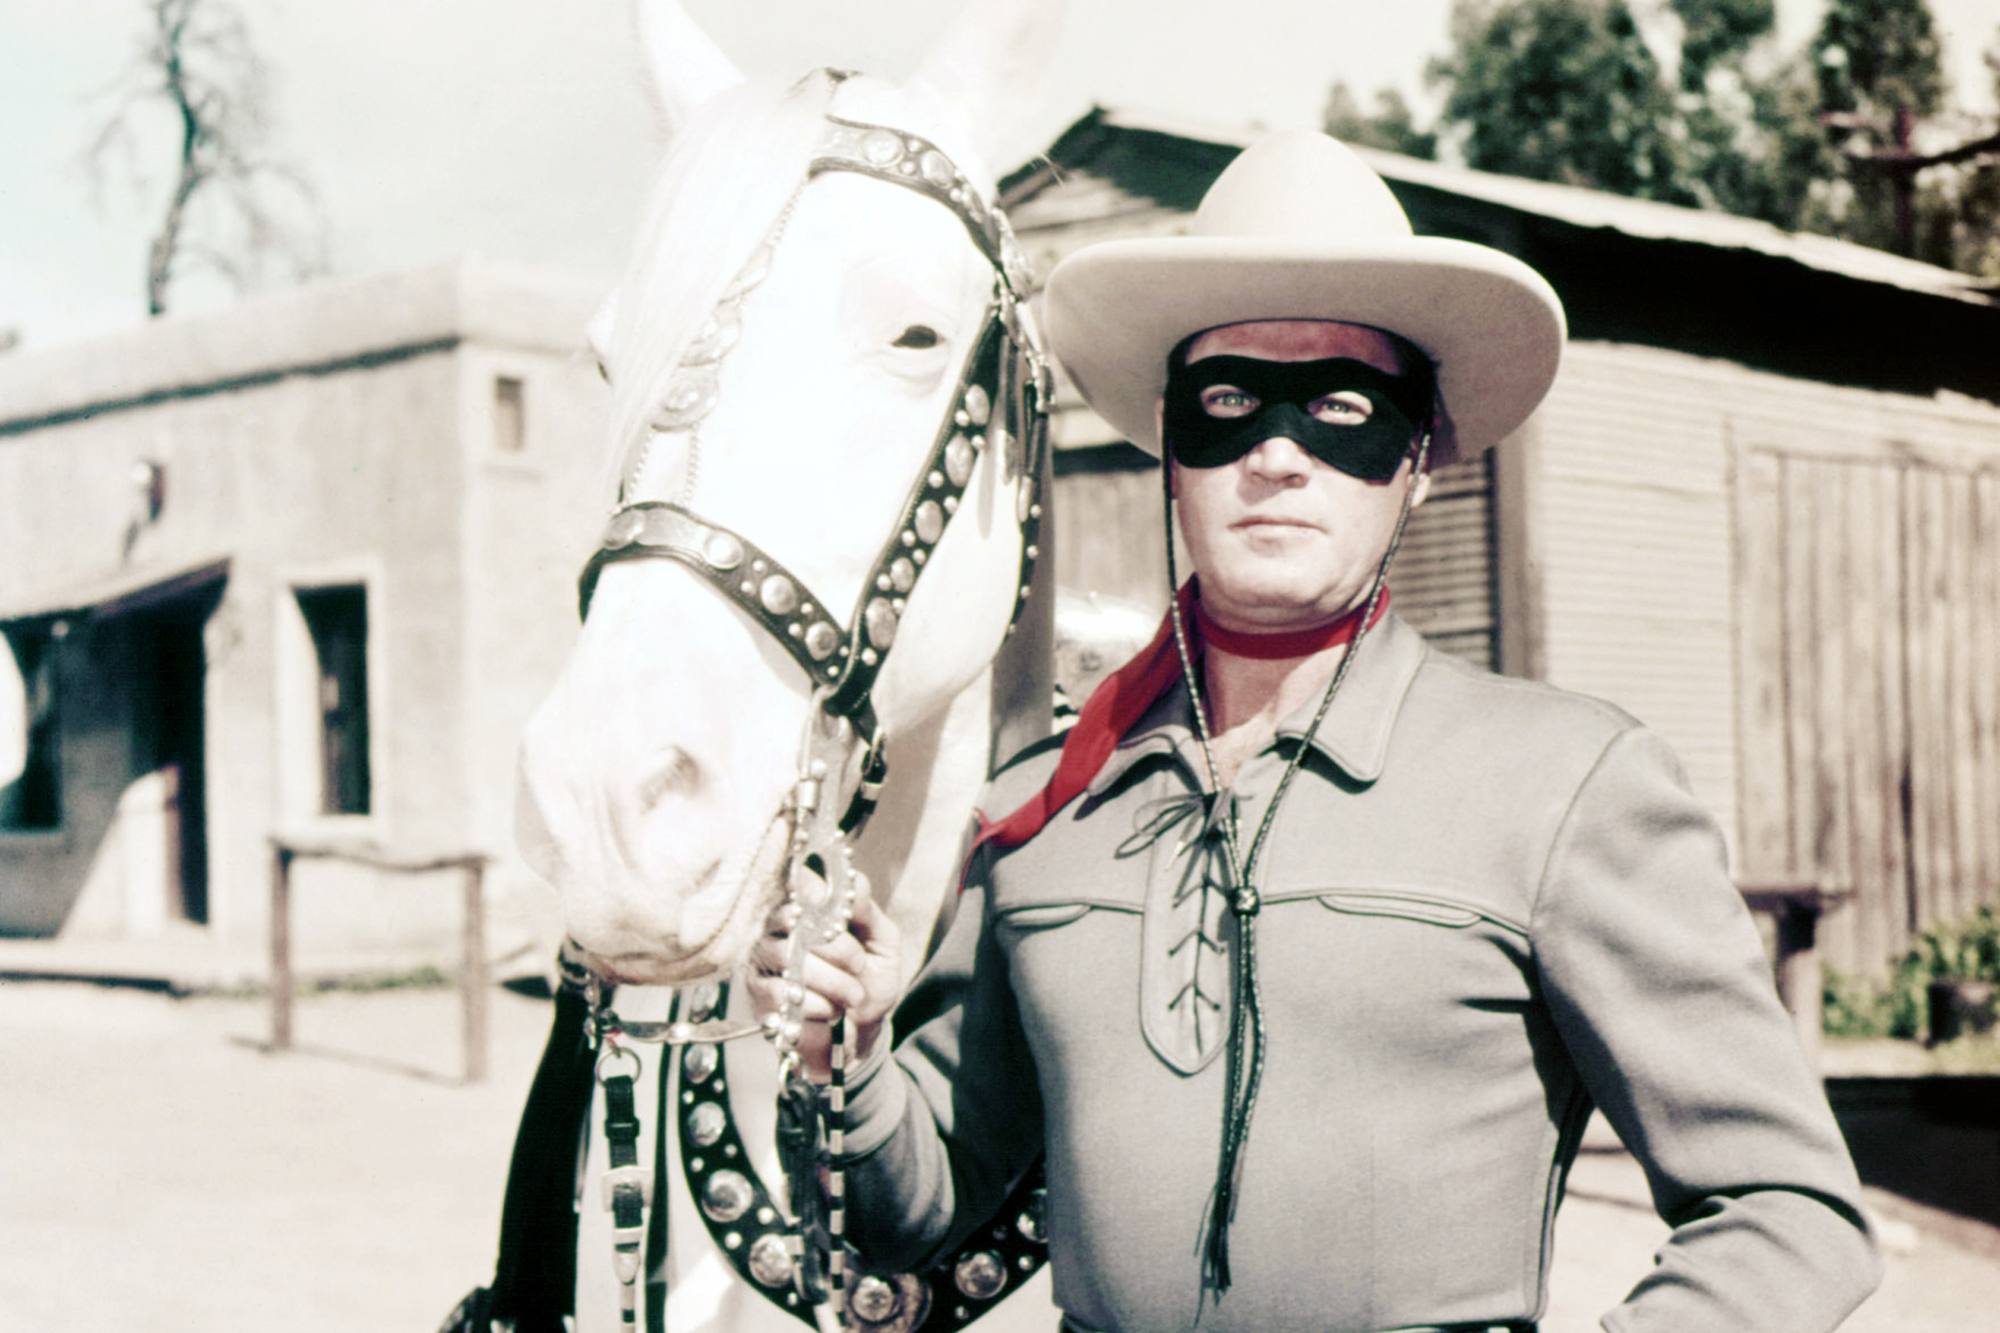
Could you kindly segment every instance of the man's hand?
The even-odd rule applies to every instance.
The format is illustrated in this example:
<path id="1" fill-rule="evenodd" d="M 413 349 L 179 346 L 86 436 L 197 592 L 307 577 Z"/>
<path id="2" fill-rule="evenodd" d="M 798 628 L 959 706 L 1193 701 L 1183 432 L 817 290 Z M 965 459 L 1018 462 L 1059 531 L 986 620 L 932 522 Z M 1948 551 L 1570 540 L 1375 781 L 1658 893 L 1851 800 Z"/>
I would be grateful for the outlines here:
<path id="1" fill-rule="evenodd" d="M 801 983 L 805 992 L 801 1015 L 804 1021 L 797 1049 L 804 1068 L 814 1080 L 824 1082 L 829 1076 L 831 1022 L 837 1011 L 847 1014 L 857 1059 L 870 1053 L 900 993 L 900 934 L 892 919 L 875 904 L 866 878 L 857 874 L 854 906 L 848 929 L 829 941 L 816 943 L 807 955 Z M 783 974 L 796 909 L 789 903 L 781 904 L 766 921 L 766 932 L 751 949 L 749 987 L 759 1018 L 779 1012 L 785 985 Z"/>

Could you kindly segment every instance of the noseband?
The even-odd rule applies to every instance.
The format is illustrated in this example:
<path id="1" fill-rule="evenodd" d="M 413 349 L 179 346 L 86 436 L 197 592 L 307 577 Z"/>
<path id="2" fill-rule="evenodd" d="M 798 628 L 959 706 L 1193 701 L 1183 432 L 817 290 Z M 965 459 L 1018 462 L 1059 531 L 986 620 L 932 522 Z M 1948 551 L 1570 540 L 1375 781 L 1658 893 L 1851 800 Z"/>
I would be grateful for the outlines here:
<path id="1" fill-rule="evenodd" d="M 780 1100 L 781 1134 L 802 1081 L 796 1073 L 804 957 L 810 945 L 844 928 L 851 900 L 850 840 L 868 819 L 886 775 L 886 755 L 871 693 L 917 584 L 957 510 L 984 451 L 1001 449 L 1005 481 L 1019 482 L 1015 515 L 1022 543 L 1009 635 L 1030 593 L 1042 512 L 1037 494 L 1053 384 L 1048 364 L 1024 313 L 1029 271 L 1007 221 L 936 145 L 919 135 L 828 115 L 805 177 L 682 357 L 652 424 L 654 431 L 693 433 L 719 400 L 719 365 L 740 335 L 743 304 L 767 272 L 781 232 L 806 184 L 827 171 L 853 172 L 910 189 L 949 208 L 994 272 L 992 294 L 961 371 L 950 409 L 844 624 L 801 578 L 753 540 L 676 502 L 631 499 L 651 435 L 635 443 L 622 474 L 618 503 L 579 579 L 579 615 L 587 616 L 596 584 L 608 563 L 644 558 L 672 559 L 697 574 L 771 636 L 807 676 L 813 698 L 789 806 L 793 829 L 786 880 L 800 913 L 792 932 L 781 1011 L 762 1027 L 777 1046 L 787 1090 Z M 808 1150 L 788 1167 L 795 1218 L 781 1227 L 771 1198 L 740 1158 L 724 1106 L 687 1096 L 685 1136 L 707 1148 L 685 1164 L 703 1211 L 730 1261 L 773 1301 L 804 1318 L 799 1300 L 831 1287 L 836 1318 L 872 1328 L 871 1299 L 892 1324 L 931 1306 L 933 1285 L 944 1327 L 966 1323 L 1006 1285 L 1006 1268 L 1025 1274 L 1043 1261 L 1039 1175 L 1023 1182 L 1006 1206 L 1022 1220 L 1010 1250 L 979 1250 L 930 1276 L 866 1277 L 846 1307 L 837 1166 L 832 1173 L 827 1272 L 794 1284 L 815 1265 L 806 1204 L 820 1193 L 812 1140 L 822 1134 L 833 1157 L 840 1153 L 840 1072 L 845 1028 L 836 1026 L 831 1110 L 820 1127 L 792 1124 Z M 639 1219 L 651 1185 L 626 1142 L 636 1138 L 620 1036 L 680 1047 L 682 1079 L 700 1086 L 719 1068 L 720 1042 L 759 1030 L 722 1021 L 721 987 L 700 987 L 666 1024 L 622 1023 L 602 1002 L 603 984 L 582 971 L 568 981 L 589 998 L 591 1038 L 599 1044 L 598 1080 L 606 1086 L 612 1167 L 606 1178 L 625 1327 L 633 1326 L 633 1288 L 645 1235 Z M 736 1219 L 758 1218 L 760 1236 L 745 1238 Z M 817 880 L 823 895 L 800 888 Z"/>

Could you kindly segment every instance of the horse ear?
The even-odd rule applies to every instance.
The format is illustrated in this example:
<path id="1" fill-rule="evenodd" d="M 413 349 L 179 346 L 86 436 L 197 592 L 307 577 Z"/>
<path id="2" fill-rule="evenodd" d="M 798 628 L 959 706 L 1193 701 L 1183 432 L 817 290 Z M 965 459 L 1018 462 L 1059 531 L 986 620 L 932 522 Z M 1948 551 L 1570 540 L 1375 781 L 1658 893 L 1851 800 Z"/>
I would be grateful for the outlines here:
<path id="1" fill-rule="evenodd" d="M 697 107 L 746 80 L 734 63 L 688 15 L 679 0 L 634 0 L 633 7 L 637 36 L 645 56 L 653 99 L 668 136 L 677 131 Z"/>
<path id="2" fill-rule="evenodd" d="M 969 0 L 923 61 L 915 76 L 953 104 L 979 140 L 977 147 L 996 170 L 1013 165 L 1001 155 L 1026 149 L 1010 142 L 1020 112 L 1048 63 L 1067 9 L 1067 0 Z"/>

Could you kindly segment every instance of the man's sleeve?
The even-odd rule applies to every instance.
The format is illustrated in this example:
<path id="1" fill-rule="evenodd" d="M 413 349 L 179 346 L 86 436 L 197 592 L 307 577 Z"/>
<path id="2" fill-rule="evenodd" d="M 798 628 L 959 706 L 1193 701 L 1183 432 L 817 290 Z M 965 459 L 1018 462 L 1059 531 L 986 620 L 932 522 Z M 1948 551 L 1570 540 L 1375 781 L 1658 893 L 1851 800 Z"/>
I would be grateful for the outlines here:
<path id="1" fill-rule="evenodd" d="M 846 1151 L 847 1237 L 872 1265 L 908 1269 L 953 1246 L 992 1212 L 1042 1149 L 1042 1117 L 1038 1086 L 1008 981 L 1005 956 L 987 925 L 989 858 L 982 852 L 976 859 L 949 929 L 896 1013 L 895 1028 L 903 1035 L 892 1057 L 869 1060 L 849 1080 Z"/>
<path id="2" fill-rule="evenodd" d="M 1534 948 L 1548 1004 L 1589 1091 L 1646 1171 L 1656 1209 L 1673 1229 L 1652 1270 L 1602 1323 L 1612 1333 L 1832 1330 L 1875 1288 L 1881 1265 L 1861 1207 L 1859 1182 L 1824 1095 L 1778 1002 L 1754 923 L 1728 875 L 1720 832 L 1683 786 L 1676 761 L 1657 737 L 1636 727 L 1612 740 L 1579 790 L 1551 849 L 1533 916 Z"/>

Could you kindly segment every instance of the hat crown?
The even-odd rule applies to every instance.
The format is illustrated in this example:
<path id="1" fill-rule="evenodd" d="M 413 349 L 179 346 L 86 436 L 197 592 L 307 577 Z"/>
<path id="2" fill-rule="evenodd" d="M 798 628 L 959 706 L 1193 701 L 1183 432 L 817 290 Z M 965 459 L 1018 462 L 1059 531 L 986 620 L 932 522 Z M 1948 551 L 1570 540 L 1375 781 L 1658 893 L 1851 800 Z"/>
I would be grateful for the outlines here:
<path id="1" fill-rule="evenodd" d="M 1315 131 L 1287 131 L 1265 137 L 1241 152 L 1215 180 L 1199 206 L 1189 232 L 1195 236 L 1289 238 L 1319 243 L 1370 242 L 1407 238 L 1414 232 L 1406 214 L 1381 177 L 1344 143 Z"/>

